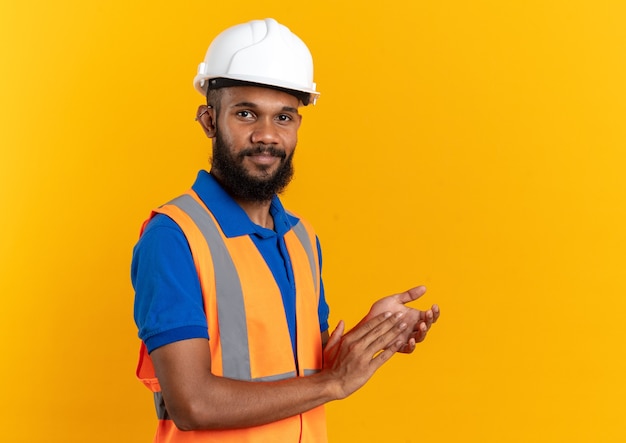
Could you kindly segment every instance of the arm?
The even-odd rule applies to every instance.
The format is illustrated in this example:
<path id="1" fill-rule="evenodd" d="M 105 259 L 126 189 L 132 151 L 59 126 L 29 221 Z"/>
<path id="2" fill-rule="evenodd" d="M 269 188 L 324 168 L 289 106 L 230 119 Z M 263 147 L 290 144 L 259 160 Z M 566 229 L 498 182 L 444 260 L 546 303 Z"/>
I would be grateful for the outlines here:
<path id="1" fill-rule="evenodd" d="M 324 366 L 318 374 L 274 382 L 255 382 L 239 381 L 216 376 L 211 373 L 211 357 L 206 339 L 192 339 L 175 342 L 156 349 L 151 356 L 169 414 L 179 428 L 185 430 L 238 428 L 264 424 L 304 412 L 327 402 L 346 397 L 361 387 L 403 344 L 398 337 L 408 325 L 402 320 L 403 314 L 382 313 L 360 324 L 344 335 L 344 325 L 342 321 L 329 338 L 324 351 Z"/>

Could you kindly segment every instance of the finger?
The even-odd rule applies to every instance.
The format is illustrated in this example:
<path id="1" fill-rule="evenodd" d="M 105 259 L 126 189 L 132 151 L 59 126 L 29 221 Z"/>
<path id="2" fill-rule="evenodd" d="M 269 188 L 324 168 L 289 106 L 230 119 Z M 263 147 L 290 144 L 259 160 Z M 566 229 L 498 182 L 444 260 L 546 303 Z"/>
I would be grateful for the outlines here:
<path id="1" fill-rule="evenodd" d="M 427 334 L 428 330 L 426 323 L 422 322 L 418 325 L 418 329 L 414 336 L 416 344 L 422 342 L 425 338 Z"/>
<path id="2" fill-rule="evenodd" d="M 392 345 L 385 349 L 373 358 L 371 360 L 369 364 L 372 368 L 375 371 L 381 367 L 385 362 L 389 360 L 391 356 L 397 352 L 403 346 L 403 342 L 397 339 Z"/>
<path id="3" fill-rule="evenodd" d="M 330 349 L 339 343 L 345 329 L 345 323 L 341 319 L 338 324 L 331 334 L 328 340 L 326 345 L 326 349 Z"/>
<path id="4" fill-rule="evenodd" d="M 411 353 L 415 350 L 416 346 L 416 342 L 414 338 L 410 338 L 408 344 L 407 343 L 408 349 L 409 350 L 405 352 L 410 353 Z"/>
<path id="5" fill-rule="evenodd" d="M 398 301 L 403 304 L 416 300 L 422 296 L 426 291 L 426 286 L 419 286 L 410 289 L 402 293 L 395 295 Z"/>
<path id="6" fill-rule="evenodd" d="M 440 315 L 440 309 L 438 305 L 437 304 L 433 304 L 435 305 L 432 305 L 431 309 L 434 315 L 433 322 L 434 323 L 437 321 Z"/>
<path id="7" fill-rule="evenodd" d="M 392 347 L 404 330 L 408 327 L 407 323 L 402 321 L 403 313 L 396 313 L 396 314 L 371 331 L 371 333 L 364 337 L 364 343 L 366 346 L 366 351 L 373 355 L 382 350 Z"/>
<path id="8" fill-rule="evenodd" d="M 434 323 L 434 313 L 431 308 L 429 310 L 425 312 L 425 322 L 428 329 L 430 329 L 431 325 Z"/>
<path id="9" fill-rule="evenodd" d="M 397 322 L 397 318 L 392 316 L 392 312 L 385 312 L 370 319 L 365 322 L 358 325 L 350 331 L 347 334 L 351 340 L 359 340 L 366 336 L 374 331 L 380 331 L 381 325 L 387 322 L 392 325 Z"/>
<path id="10" fill-rule="evenodd" d="M 430 329 L 432 325 L 436 322 L 439 317 L 439 313 L 440 313 L 439 309 L 437 305 L 433 305 L 429 310 L 422 312 L 420 317 L 422 321 L 426 323 L 428 329 Z"/>
<path id="11" fill-rule="evenodd" d="M 411 334 L 411 336 L 407 342 L 402 345 L 398 351 L 398 352 L 408 354 L 410 354 L 415 350 L 416 346 L 415 338 L 413 338 L 413 334 Z"/>

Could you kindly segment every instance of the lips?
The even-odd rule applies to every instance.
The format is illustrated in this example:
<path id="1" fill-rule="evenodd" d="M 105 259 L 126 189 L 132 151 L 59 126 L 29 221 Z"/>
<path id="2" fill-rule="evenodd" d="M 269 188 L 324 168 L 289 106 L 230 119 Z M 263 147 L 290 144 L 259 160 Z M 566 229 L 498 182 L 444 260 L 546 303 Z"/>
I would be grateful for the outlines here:
<path id="1" fill-rule="evenodd" d="M 253 162 L 260 165 L 269 165 L 281 160 L 281 157 L 267 153 L 258 153 L 256 154 L 252 154 L 245 156 Z"/>
<path id="2" fill-rule="evenodd" d="M 272 146 L 258 146 L 256 147 L 246 148 L 239 153 L 239 157 L 252 156 L 260 156 L 275 157 L 283 159 L 287 158 L 284 150 L 279 149 Z"/>

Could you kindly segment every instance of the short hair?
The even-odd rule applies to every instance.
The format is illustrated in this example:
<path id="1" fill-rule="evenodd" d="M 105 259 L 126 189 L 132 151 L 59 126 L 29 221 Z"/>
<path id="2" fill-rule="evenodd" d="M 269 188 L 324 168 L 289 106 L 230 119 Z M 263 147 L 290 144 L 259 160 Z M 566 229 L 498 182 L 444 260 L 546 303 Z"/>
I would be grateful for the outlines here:
<path id="1" fill-rule="evenodd" d="M 222 94 L 222 89 L 218 89 L 208 88 L 206 96 L 207 106 L 211 108 L 215 109 L 215 120 L 217 121 L 218 116 L 220 111 Z"/>

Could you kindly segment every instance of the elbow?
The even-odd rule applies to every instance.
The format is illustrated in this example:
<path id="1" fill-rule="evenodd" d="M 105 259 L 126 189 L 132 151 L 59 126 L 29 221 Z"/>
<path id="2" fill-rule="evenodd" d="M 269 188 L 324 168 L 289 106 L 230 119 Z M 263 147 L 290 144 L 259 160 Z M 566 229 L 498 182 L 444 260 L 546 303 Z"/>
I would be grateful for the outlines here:
<path id="1" fill-rule="evenodd" d="M 189 431 L 200 430 L 195 428 L 187 421 L 174 420 L 174 423 L 177 429 L 185 432 Z"/>
<path id="2" fill-rule="evenodd" d="M 176 427 L 181 431 L 191 431 L 202 430 L 202 428 L 197 421 L 192 419 L 194 418 L 183 415 L 184 416 L 179 416 L 171 417 Z"/>
<path id="3" fill-rule="evenodd" d="M 198 402 L 190 402 L 188 404 L 174 408 L 170 411 L 168 411 L 172 420 L 177 428 L 182 431 L 192 431 L 218 429 L 221 427 L 215 419 L 215 415 L 206 407 L 206 403 L 202 405 Z"/>

